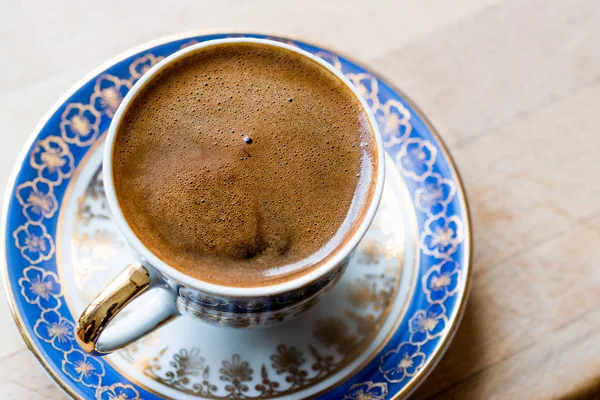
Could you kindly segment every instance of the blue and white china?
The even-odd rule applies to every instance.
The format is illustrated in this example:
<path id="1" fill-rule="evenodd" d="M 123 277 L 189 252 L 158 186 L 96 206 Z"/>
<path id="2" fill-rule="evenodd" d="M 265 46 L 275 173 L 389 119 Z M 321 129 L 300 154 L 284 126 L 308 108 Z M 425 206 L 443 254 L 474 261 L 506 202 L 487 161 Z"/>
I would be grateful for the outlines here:
<path id="1" fill-rule="evenodd" d="M 17 324 L 28 346 L 49 374 L 65 392 L 77 399 L 286 399 L 313 398 L 355 400 L 404 399 L 421 383 L 439 360 L 454 333 L 464 310 L 470 282 L 471 231 L 465 196 L 457 173 L 443 143 L 420 111 L 403 94 L 373 72 L 346 57 L 305 42 L 257 34 L 187 34 L 148 44 L 101 67 L 65 97 L 38 127 L 19 158 L 7 190 L 2 218 L 3 272 L 6 291 Z M 177 318 L 137 342 L 104 358 L 82 352 L 74 337 L 74 322 L 85 307 L 132 257 L 108 209 L 101 171 L 105 135 L 118 107 L 128 90 L 150 67 L 176 51 L 192 44 L 227 37 L 256 37 L 281 41 L 315 54 L 343 73 L 364 96 L 379 125 L 386 153 L 386 177 L 380 209 L 341 280 L 317 305 L 296 319 L 274 327 L 241 331 L 205 324 L 189 318 Z M 124 320 L 145 307 L 145 294 L 116 318 Z"/>

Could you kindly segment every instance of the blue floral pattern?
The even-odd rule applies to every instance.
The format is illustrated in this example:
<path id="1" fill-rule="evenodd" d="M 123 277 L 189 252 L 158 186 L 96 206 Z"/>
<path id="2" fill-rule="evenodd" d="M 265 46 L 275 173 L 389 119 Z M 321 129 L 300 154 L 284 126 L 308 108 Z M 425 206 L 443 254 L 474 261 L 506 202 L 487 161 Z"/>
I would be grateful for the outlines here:
<path id="1" fill-rule="evenodd" d="M 455 216 L 449 218 L 445 216 L 442 216 L 437 218 L 431 219 L 426 222 L 422 236 L 422 248 L 425 254 L 432 255 L 439 258 L 450 255 L 456 251 L 457 246 L 464 240 L 462 224 L 460 220 Z"/>
<path id="2" fill-rule="evenodd" d="M 38 175 L 51 183 L 57 185 L 61 183 L 63 179 L 71 177 L 74 170 L 74 159 L 67 145 L 61 138 L 54 136 L 49 136 L 48 138 L 38 141 L 32 150 L 30 156 L 30 165 L 38 171 Z"/>
<path id="3" fill-rule="evenodd" d="M 36 323 L 34 327 L 34 331 L 38 337 L 47 342 L 52 344 L 52 346 L 58 350 L 65 352 L 69 352 L 73 347 L 73 342 L 74 338 L 73 333 L 74 326 L 72 322 L 63 317 L 56 310 L 49 310 L 42 312 L 41 317 Z"/>
<path id="4" fill-rule="evenodd" d="M 342 400 L 384 400 L 388 393 L 387 383 L 383 382 L 379 383 L 367 382 L 352 385 Z"/>
<path id="5" fill-rule="evenodd" d="M 140 396 L 137 390 L 131 385 L 127 385 L 119 383 L 108 387 L 99 388 L 97 396 L 97 400 L 141 400 Z"/>
<path id="6" fill-rule="evenodd" d="M 393 99 L 388 101 L 383 105 L 374 109 L 374 114 L 379 126 L 385 147 L 388 148 L 400 143 L 410 135 L 412 128 L 410 121 L 410 112 L 398 101 Z M 412 147 L 407 154 L 407 156 L 412 154 Z"/>
<path id="7" fill-rule="evenodd" d="M 131 83 L 127 80 L 122 80 L 115 76 L 108 74 L 104 74 L 99 76 L 94 87 L 94 92 L 89 100 L 96 110 L 103 112 L 107 115 L 112 118 L 117 109 L 124 97 L 131 87 Z"/>
<path id="8" fill-rule="evenodd" d="M 54 245 L 52 237 L 47 232 L 45 226 L 28 222 L 14 231 L 13 235 L 16 247 L 20 250 L 21 254 L 26 260 L 32 264 L 36 264 L 44 260 L 49 260 L 52 256 L 54 252 Z"/>
<path id="9" fill-rule="evenodd" d="M 373 110 L 379 110 L 379 100 L 378 93 L 379 91 L 377 78 L 375 78 L 372 74 L 368 73 L 359 73 L 357 74 L 349 73 L 345 75 L 354 85 L 356 87 L 367 102 L 368 106 Z M 374 111 L 376 115 L 377 116 L 376 111 Z"/>
<path id="10" fill-rule="evenodd" d="M 456 188 L 454 184 L 451 180 L 443 178 L 438 174 L 431 174 L 425 178 L 415 193 L 415 204 L 417 208 L 431 216 L 437 216 L 443 214 L 446 210 L 447 206 L 451 201 L 456 192 Z"/>
<path id="11" fill-rule="evenodd" d="M 79 382 L 86 386 L 92 387 L 96 387 L 99 385 L 104 374 L 104 364 L 94 357 L 90 356 L 79 350 L 74 350 L 68 353 L 65 353 L 64 358 L 62 363 L 64 372 L 72 378 L 75 382 Z"/>
<path id="12" fill-rule="evenodd" d="M 101 117 L 99 112 L 91 105 L 86 105 L 79 103 L 70 103 L 65 109 L 62 115 L 62 119 L 60 124 L 60 128 L 63 140 L 69 144 L 73 144 L 80 147 L 84 146 L 88 146 L 95 142 L 99 135 L 99 126 Z"/>
<path id="13" fill-rule="evenodd" d="M 27 157 L 20 166 L 9 204 L 6 222 L 7 246 L 7 285 L 14 300 L 17 317 L 29 332 L 29 344 L 34 351 L 43 355 L 46 368 L 76 397 L 104 399 L 158 398 L 123 376 L 103 360 L 83 353 L 73 339 L 73 317 L 63 304 L 61 286 L 54 255 L 56 227 L 66 186 L 74 175 L 75 169 L 110 123 L 116 107 L 131 86 L 152 66 L 181 47 L 206 40 L 228 36 L 228 34 L 186 37 L 162 44 L 122 60 L 94 78 L 71 95 L 68 101 L 55 111 L 38 133 Z M 402 176 L 413 201 L 419 235 L 420 266 L 418 284 L 408 302 L 406 315 L 384 349 L 367 367 L 323 396 L 334 399 L 378 400 L 404 394 L 409 382 L 419 381 L 447 343 L 448 333 L 455 327 L 465 299 L 465 287 L 469 271 L 469 224 L 462 191 L 449 157 L 427 122 L 407 99 L 383 80 L 357 64 L 317 47 L 283 38 L 272 38 L 296 45 L 323 58 L 345 74 L 361 92 L 378 121 L 386 147 L 386 152 Z M 241 362 L 230 366 L 238 368 L 240 373 L 245 371 Z"/>
<path id="14" fill-rule="evenodd" d="M 397 164 L 404 174 L 415 180 L 423 180 L 432 171 L 435 161 L 437 153 L 436 147 L 431 142 L 418 139 L 408 139 L 403 144 L 399 153 L 397 154 L 396 159 Z"/>
<path id="15" fill-rule="evenodd" d="M 424 363 L 425 359 L 425 354 L 421 352 L 419 346 L 411 343 L 402 343 L 397 348 L 386 353 L 381 359 L 380 370 L 388 381 L 393 382 L 402 382 L 405 378 L 414 376 L 414 375 Z"/>
<path id="16" fill-rule="evenodd" d="M 60 305 L 61 287 L 55 273 L 48 271 L 36 266 L 29 266 L 23 270 L 23 277 L 18 280 L 21 294 L 26 301 L 31 304 L 36 304 L 43 310 L 57 309 Z"/>
<path id="17" fill-rule="evenodd" d="M 456 294 L 459 289 L 460 273 L 460 266 L 452 259 L 444 260 L 439 264 L 429 269 L 422 279 L 425 293 L 429 302 L 442 302 L 450 296 Z"/>
<path id="18" fill-rule="evenodd" d="M 42 178 L 37 178 L 32 181 L 24 183 L 17 188 L 16 195 L 17 200 L 22 206 L 23 213 L 30 222 L 39 222 L 44 218 L 52 218 L 58 207 L 56 198 L 54 194 L 52 185 Z"/>
<path id="19" fill-rule="evenodd" d="M 429 340 L 431 340 L 442 335 L 446 327 L 447 323 L 444 306 L 439 303 L 434 303 L 425 310 L 418 310 L 409 321 L 409 330 L 412 335 L 411 338 L 412 343 L 422 344 Z"/>

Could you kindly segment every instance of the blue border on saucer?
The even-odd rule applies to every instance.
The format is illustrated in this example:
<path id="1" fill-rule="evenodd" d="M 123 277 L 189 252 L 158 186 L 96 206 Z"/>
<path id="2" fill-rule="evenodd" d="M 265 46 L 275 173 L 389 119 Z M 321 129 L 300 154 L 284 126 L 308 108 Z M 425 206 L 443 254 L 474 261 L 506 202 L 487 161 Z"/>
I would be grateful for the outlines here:
<path id="1" fill-rule="evenodd" d="M 73 339 L 73 318 L 62 296 L 55 258 L 55 237 L 59 215 L 58 209 L 69 182 L 83 157 L 109 126 L 114 110 L 102 97 L 103 88 L 111 88 L 123 95 L 146 70 L 162 58 L 190 44 L 218 38 L 244 36 L 273 39 L 290 43 L 321 57 L 345 73 L 364 95 L 379 122 L 388 155 L 392 158 L 403 177 L 414 203 L 417 218 L 420 265 L 417 279 L 405 317 L 383 349 L 358 373 L 320 397 L 330 399 L 354 399 L 367 394 L 373 399 L 395 398 L 409 393 L 420 383 L 440 357 L 460 319 L 468 293 L 471 243 L 469 217 L 462 187 L 449 155 L 433 129 L 407 98 L 376 75 L 352 61 L 311 44 L 258 34 L 229 34 L 223 33 L 184 37 L 150 47 L 115 63 L 83 84 L 62 103 L 42 126 L 24 157 L 16 166 L 13 185 L 7 189 L 3 228 L 6 257 L 5 284 L 16 321 L 33 352 L 56 381 L 73 397 L 106 399 L 120 394 L 130 398 L 159 399 L 156 395 L 129 381 L 102 359 L 84 354 Z M 49 325 L 60 328 L 49 333 Z"/>

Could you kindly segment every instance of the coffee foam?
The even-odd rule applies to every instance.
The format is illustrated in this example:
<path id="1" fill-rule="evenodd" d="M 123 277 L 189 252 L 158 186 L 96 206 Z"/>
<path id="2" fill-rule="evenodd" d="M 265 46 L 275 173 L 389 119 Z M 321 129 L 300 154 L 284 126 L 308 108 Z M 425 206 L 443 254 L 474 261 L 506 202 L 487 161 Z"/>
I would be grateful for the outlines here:
<path id="1" fill-rule="evenodd" d="M 225 44 L 193 52 L 162 70 L 140 90 L 130 104 L 118 129 L 113 164 L 117 198 L 129 224 L 145 245 L 168 264 L 198 279 L 229 286 L 261 286 L 289 280 L 322 264 L 357 228 L 372 193 L 376 155 L 373 133 L 359 102 L 337 77 L 315 62 L 290 51 L 261 44 Z"/>

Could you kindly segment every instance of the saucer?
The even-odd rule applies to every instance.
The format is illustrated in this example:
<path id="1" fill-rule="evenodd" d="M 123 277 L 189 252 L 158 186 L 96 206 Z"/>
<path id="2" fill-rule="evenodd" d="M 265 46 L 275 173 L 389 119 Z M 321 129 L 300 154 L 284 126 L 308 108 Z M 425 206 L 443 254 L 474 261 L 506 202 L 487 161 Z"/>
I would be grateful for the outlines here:
<path id="1" fill-rule="evenodd" d="M 187 34 L 139 47 L 96 70 L 58 103 L 36 129 L 16 164 L 4 203 L 2 230 L 5 256 L 4 283 L 14 317 L 26 343 L 48 373 L 66 393 L 75 398 L 92 399 L 288 399 L 309 398 L 374 400 L 406 397 L 423 381 L 442 355 L 458 325 L 464 309 L 470 280 L 471 231 L 465 197 L 457 172 L 440 138 L 416 106 L 379 76 L 346 57 L 306 42 L 257 34 Z M 385 189 L 378 213 L 342 279 L 313 309 L 296 319 L 271 328 L 240 330 L 211 326 L 181 316 L 125 349 L 103 358 L 86 355 L 72 337 L 75 320 L 87 304 L 132 258 L 112 219 L 104 196 L 101 167 L 104 136 L 116 109 L 127 91 L 152 65 L 181 48 L 202 41 L 234 36 L 269 38 L 292 44 L 323 58 L 345 74 L 363 94 L 378 121 L 386 150 L 387 165 Z M 145 304 L 143 296 L 131 305 L 131 312 Z"/>

